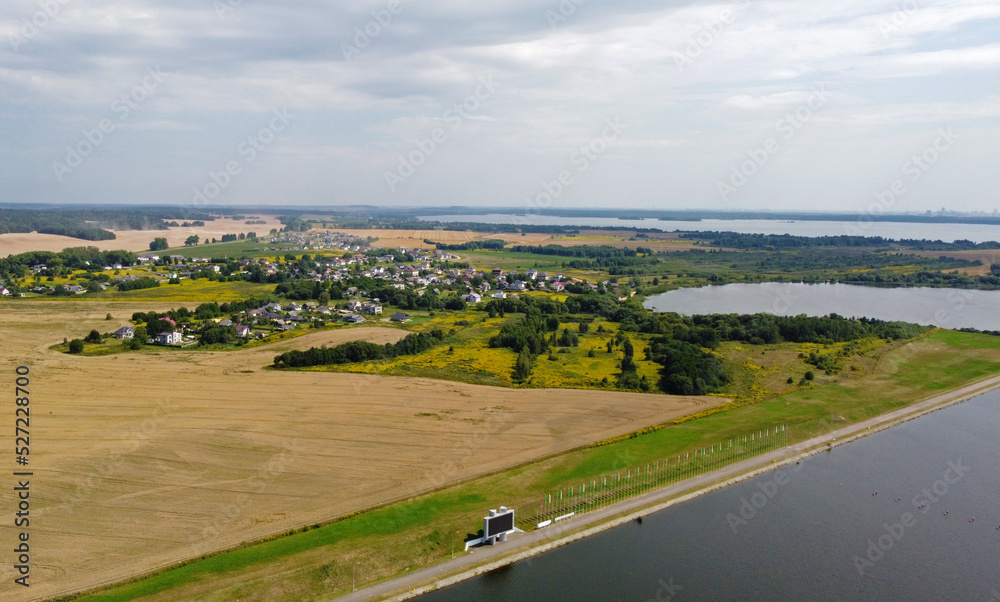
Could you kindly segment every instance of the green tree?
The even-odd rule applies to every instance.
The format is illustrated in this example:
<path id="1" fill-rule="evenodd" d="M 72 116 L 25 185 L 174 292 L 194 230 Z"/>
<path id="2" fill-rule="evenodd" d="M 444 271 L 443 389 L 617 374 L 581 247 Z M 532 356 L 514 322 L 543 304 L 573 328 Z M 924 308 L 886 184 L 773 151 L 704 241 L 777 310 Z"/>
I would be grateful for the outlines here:
<path id="1" fill-rule="evenodd" d="M 197 235 L 190 235 L 185 241 L 185 246 L 190 246 L 197 245 L 201 238 Z"/>
<path id="2" fill-rule="evenodd" d="M 103 342 L 103 338 L 100 332 L 96 330 L 91 330 L 89 334 L 84 338 L 85 343 L 98 344 Z"/>
<path id="3" fill-rule="evenodd" d="M 523 382 L 529 377 L 533 366 L 534 359 L 528 346 L 526 344 L 521 350 L 516 361 L 513 376 L 516 381 Z"/>
<path id="4" fill-rule="evenodd" d="M 69 342 L 69 353 L 78 354 L 82 352 L 84 348 L 84 341 L 80 339 L 75 339 Z"/>
<path id="5" fill-rule="evenodd" d="M 169 246 L 166 238 L 162 237 L 157 237 L 159 238 L 154 238 L 154 240 L 150 242 L 149 247 L 150 251 L 157 251 L 166 250 Z"/>

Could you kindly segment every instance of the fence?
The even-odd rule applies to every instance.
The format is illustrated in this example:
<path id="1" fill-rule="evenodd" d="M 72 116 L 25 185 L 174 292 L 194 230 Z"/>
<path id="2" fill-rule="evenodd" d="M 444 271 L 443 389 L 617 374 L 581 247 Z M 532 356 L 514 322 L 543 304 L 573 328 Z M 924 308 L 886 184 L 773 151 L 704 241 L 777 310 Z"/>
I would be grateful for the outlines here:
<path id="1" fill-rule="evenodd" d="M 545 495 L 538 506 L 518 511 L 518 522 L 524 529 L 531 529 L 546 521 L 555 521 L 570 514 L 578 514 L 598 509 L 684 480 L 787 445 L 787 424 L 722 443 L 649 463 L 643 466 L 629 468 L 594 478 L 588 482 L 576 484 Z"/>

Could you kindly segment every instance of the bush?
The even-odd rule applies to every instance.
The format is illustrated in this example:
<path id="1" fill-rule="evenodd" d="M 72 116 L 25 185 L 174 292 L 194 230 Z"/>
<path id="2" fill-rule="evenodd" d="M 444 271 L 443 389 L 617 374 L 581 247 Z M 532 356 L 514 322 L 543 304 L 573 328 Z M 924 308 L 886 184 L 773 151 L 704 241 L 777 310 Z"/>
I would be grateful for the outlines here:
<path id="1" fill-rule="evenodd" d="M 89 334 L 85 337 L 84 341 L 87 343 L 96 344 L 102 343 L 103 341 L 102 335 L 96 330 L 91 330 Z"/>
<path id="2" fill-rule="evenodd" d="M 811 371 L 807 371 L 804 376 L 805 380 L 810 381 L 814 380 L 815 376 L 813 372 Z"/>
<path id="3" fill-rule="evenodd" d="M 82 352 L 84 348 L 84 341 L 80 339 L 75 339 L 69 342 L 69 353 L 78 354 Z"/>

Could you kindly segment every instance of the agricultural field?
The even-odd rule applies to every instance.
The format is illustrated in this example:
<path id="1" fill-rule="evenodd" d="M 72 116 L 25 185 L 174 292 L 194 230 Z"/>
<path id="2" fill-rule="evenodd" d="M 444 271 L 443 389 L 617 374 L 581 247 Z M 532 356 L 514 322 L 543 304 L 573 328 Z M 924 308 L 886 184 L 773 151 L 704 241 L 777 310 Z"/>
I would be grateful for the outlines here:
<path id="1" fill-rule="evenodd" d="M 33 470 L 40 487 L 32 492 L 35 585 L 30 593 L 40 598 L 111 583 L 247 541 L 274 535 L 547 456 L 723 404 L 725 399 L 579 390 L 507 389 L 416 378 L 264 370 L 277 351 L 338 343 L 355 336 L 382 344 L 406 332 L 398 329 L 368 328 L 318 332 L 247 350 L 223 352 L 168 350 L 100 357 L 79 357 L 50 350 L 60 340 L 122 323 L 135 311 L 165 311 L 178 303 L 30 301 L 0 301 L 0 364 L 8 374 L 19 364 L 31 367 Z M 1 592 L 10 591 L 13 568 L 0 566 Z M 13 491 L 3 491 L 0 503 L 10 506 Z M 11 538 L 13 525 L 0 525 L 2 536 Z"/>
<path id="2" fill-rule="evenodd" d="M 934 331 L 911 342 L 889 345 L 865 376 L 823 386 L 808 387 L 751 405 L 720 406 L 729 411 L 709 412 L 694 420 L 679 420 L 663 429 L 552 457 L 337 522 L 236 551 L 215 556 L 84 599 L 97 601 L 126 600 L 148 595 L 153 599 L 198 599 L 209 597 L 258 601 L 277 599 L 324 599 L 350 591 L 354 579 L 361 583 L 404 574 L 413 567 L 448 559 L 452 541 L 459 545 L 481 521 L 482 508 L 500 498 L 511 507 L 529 508 L 546 492 L 629 466 L 641 465 L 674 454 L 703 447 L 781 423 L 789 424 L 791 440 L 799 441 L 957 388 L 1000 371 L 1000 345 L 995 337 L 949 331 Z M 446 421 L 448 414 L 424 415 L 428 421 Z"/>
<path id="3" fill-rule="evenodd" d="M 33 233 L 0 234 L 0 257 L 32 251 L 50 251 L 57 252 L 69 247 L 93 246 L 103 250 L 125 250 L 139 252 L 148 252 L 150 242 L 155 238 L 161 237 L 166 238 L 171 248 L 184 247 L 184 242 L 189 236 L 198 235 L 203 239 L 220 238 L 224 234 L 239 234 L 253 231 L 261 235 L 267 234 L 273 228 L 281 230 L 284 226 L 272 216 L 259 216 L 263 220 L 267 220 L 266 224 L 246 225 L 244 220 L 234 220 L 227 218 L 219 218 L 213 221 L 205 222 L 205 226 L 174 227 L 163 230 L 138 230 L 114 231 L 117 239 L 100 241 L 91 241 L 62 236 Z"/>

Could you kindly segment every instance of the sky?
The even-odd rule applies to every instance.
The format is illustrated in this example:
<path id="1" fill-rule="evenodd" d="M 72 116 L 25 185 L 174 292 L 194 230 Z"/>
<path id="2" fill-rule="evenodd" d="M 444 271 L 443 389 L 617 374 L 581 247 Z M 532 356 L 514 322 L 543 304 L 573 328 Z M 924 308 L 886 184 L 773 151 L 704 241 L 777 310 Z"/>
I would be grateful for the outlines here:
<path id="1" fill-rule="evenodd" d="M 180 2 L 73 0 L 4 0 L 0 8 L 0 202 L 207 205 L 423 206 L 456 205 L 537 209 L 606 208 L 853 211 L 875 214 L 940 210 L 992 212 L 1000 208 L 1000 4 L 996 0 L 808 1 L 798 0 L 672 1 L 385 0 L 340 2 L 297 0 L 191 0 Z"/>

